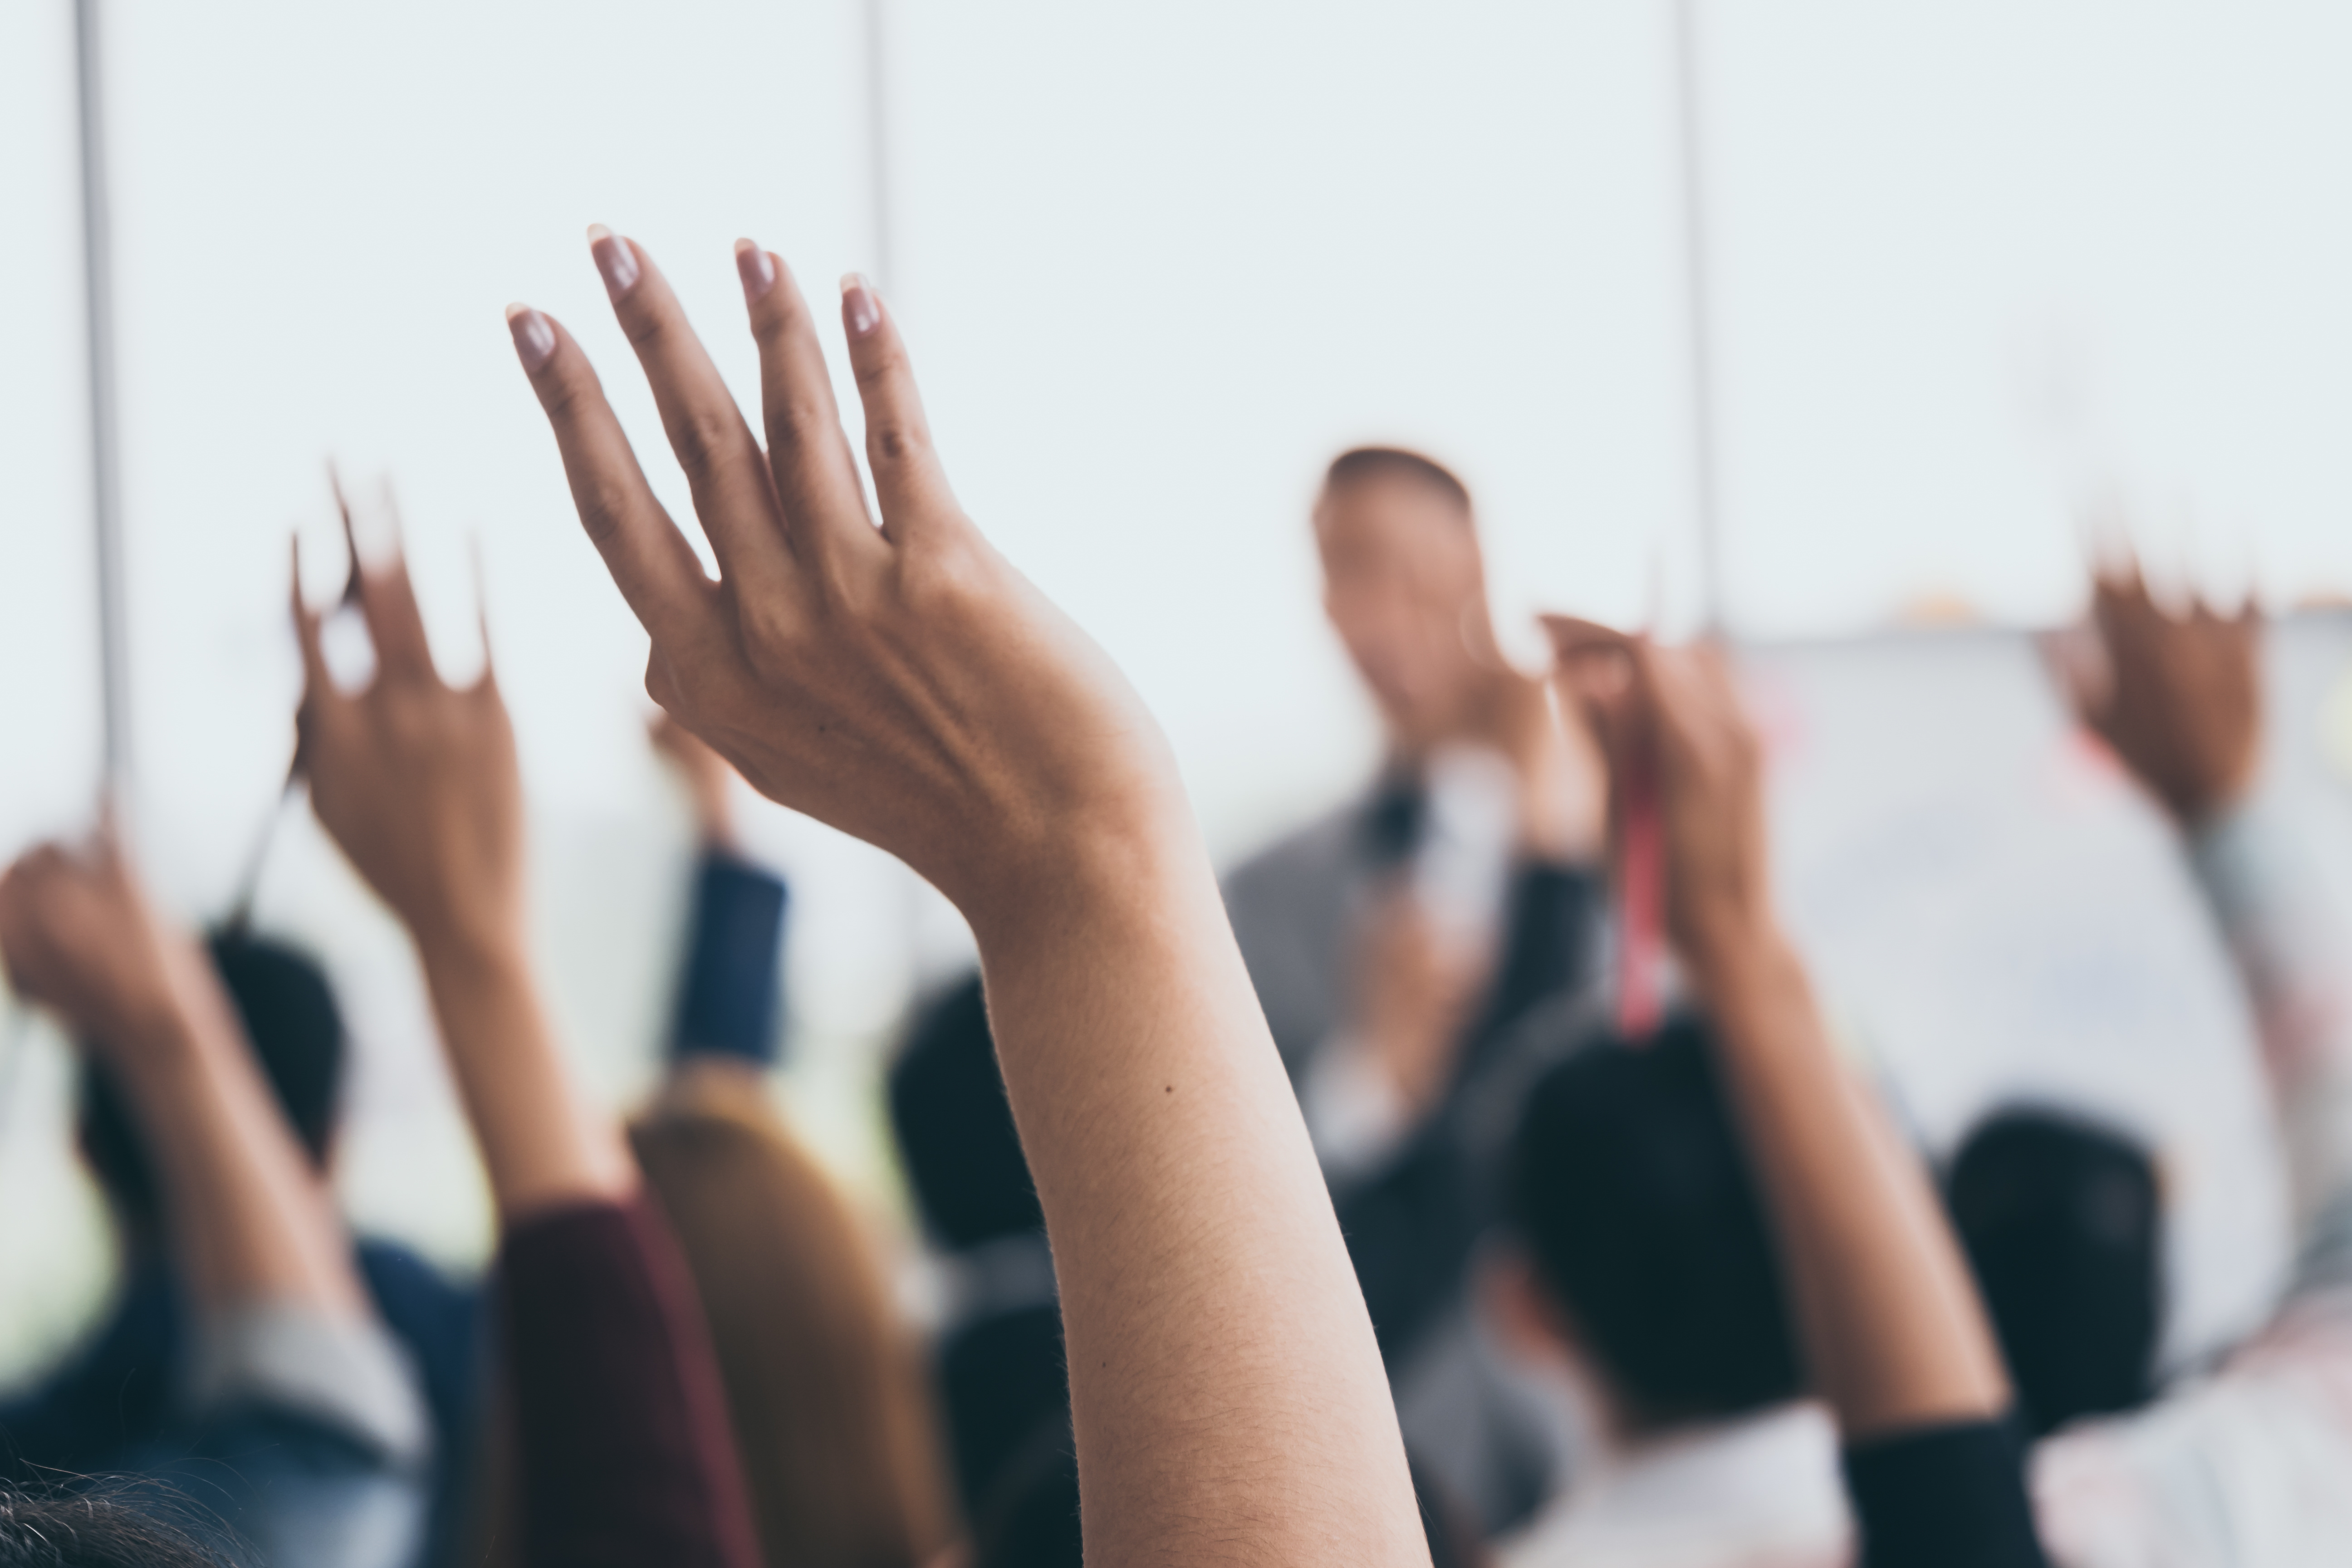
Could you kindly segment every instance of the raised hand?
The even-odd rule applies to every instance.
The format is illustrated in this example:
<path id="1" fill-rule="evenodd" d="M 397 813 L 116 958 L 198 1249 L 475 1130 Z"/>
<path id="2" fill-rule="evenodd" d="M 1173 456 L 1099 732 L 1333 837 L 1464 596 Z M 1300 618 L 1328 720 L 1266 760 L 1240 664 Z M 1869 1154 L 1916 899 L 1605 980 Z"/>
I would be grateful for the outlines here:
<path id="1" fill-rule="evenodd" d="M 318 819 L 426 952 L 444 944 L 505 947 L 519 943 L 524 922 L 522 809 L 514 735 L 489 668 L 472 687 L 455 689 L 439 679 L 404 560 L 397 558 L 358 574 L 360 604 L 375 652 L 376 672 L 366 689 L 348 693 L 336 686 L 320 652 L 320 617 L 301 598 L 298 552 L 292 608 L 305 668 L 305 688 L 298 718 L 300 753 Z"/>
<path id="2" fill-rule="evenodd" d="M 1707 643 L 1670 648 L 1579 620 L 1549 616 L 1564 699 L 1581 707 L 1610 763 L 1612 801 L 1625 802 L 1644 793 L 1637 778 L 1646 778 L 1663 819 L 1666 927 L 1678 950 L 1692 953 L 1727 921 L 1752 927 L 1769 918 L 1769 868 L 1759 751 L 1718 647 Z"/>
<path id="3" fill-rule="evenodd" d="M 160 1176 L 169 1226 L 191 1295 L 206 1310 L 268 1301 L 301 1306 L 347 1320 L 363 1314 L 363 1299 L 331 1204 L 270 1094 L 210 960 L 190 935 L 157 912 L 110 826 L 86 850 L 43 845 L 20 858 L 0 880 L 0 954 L 19 994 L 54 1011 L 73 1038 L 104 1063 L 132 1110 Z"/>
<path id="4" fill-rule="evenodd" d="M 2082 720 L 2106 741 L 2145 786 L 2186 826 L 2198 826 L 2234 804 L 2251 786 L 2259 765 L 2263 729 L 2258 620 L 2251 605 L 2235 616 L 2222 616 L 2200 599 L 2182 616 L 2170 615 L 2155 603 L 2136 566 L 2100 575 L 2093 589 L 2093 625 L 2104 660 L 2061 671 Z"/>
<path id="5" fill-rule="evenodd" d="M 5 960 L 11 984 L 20 995 L 56 1013 L 69 1033 L 114 1062 L 139 1056 L 173 1029 L 182 1013 L 205 1012 L 212 1023 L 226 1018 L 228 1005 L 207 961 L 191 938 L 157 915 L 110 828 L 85 850 L 44 844 L 23 856 L 0 879 L 0 956 Z"/>
<path id="6" fill-rule="evenodd" d="M 866 416 L 867 454 L 882 516 L 876 527 L 840 426 L 812 316 L 780 258 L 742 242 L 736 258 L 761 358 L 767 451 L 761 450 L 658 270 L 633 241 L 599 232 L 593 251 L 621 322 L 636 350 L 721 573 L 714 584 L 652 493 L 583 351 L 550 317 L 519 306 L 509 313 L 516 345 L 551 422 L 583 524 L 652 640 L 647 692 L 729 759 L 761 793 L 897 854 L 978 920 L 1023 903 L 1037 870 L 1107 847 L 1118 854 L 1138 829 L 1182 811 L 1171 764 L 1153 721 L 1102 653 L 987 543 L 956 502 L 935 453 L 902 341 L 878 295 L 860 279 L 845 279 L 841 309 Z"/>
<path id="7" fill-rule="evenodd" d="M 646 689 L 770 796 L 895 853 L 958 903 L 977 936 L 1003 1073 L 1053 1241 L 1066 1340 L 1089 1560 L 1408 1565 L 1428 1561 L 1379 1352 L 1301 1117 L 1247 977 L 1163 739 L 1130 689 L 1097 647 L 988 545 L 958 506 L 940 470 L 895 323 L 869 284 L 846 280 L 841 310 L 862 400 L 880 525 L 869 519 L 807 309 L 778 258 L 743 242 L 736 258 L 763 373 L 764 454 L 643 249 L 597 230 L 593 254 L 648 380 L 721 574 L 715 584 L 653 497 L 579 344 L 545 315 L 518 305 L 508 315 L 517 351 L 551 420 L 583 524 L 653 641 Z"/>
<path id="8" fill-rule="evenodd" d="M 560 1053 L 528 952 L 521 790 L 511 724 L 488 666 L 472 688 L 452 689 L 436 672 L 404 560 L 361 571 L 360 603 L 376 654 L 376 672 L 367 688 L 352 693 L 337 688 L 321 655 L 320 617 L 301 599 L 298 558 L 292 608 L 307 678 L 299 720 L 301 754 L 317 817 L 359 872 L 404 924 L 416 946 L 450 1061 L 502 1218 L 508 1223 L 575 1200 L 611 1197 L 632 1190 L 635 1180 L 614 1119 L 591 1106 Z"/>
<path id="9" fill-rule="evenodd" d="M 1727 1084 L 1755 1164 L 1782 1258 L 1810 1373 L 1849 1441 L 2000 1415 L 2009 1397 L 1997 1351 L 1960 1255 L 1918 1161 L 1895 1140 L 1880 1107 L 1833 1049 L 1801 961 L 1778 922 L 1770 897 L 1759 748 L 1720 650 L 1711 645 L 1669 648 L 1576 620 L 1550 619 L 1564 699 L 1584 706 L 1611 763 L 1612 799 L 1624 799 L 1627 779 L 1640 779 L 1654 799 L 1664 858 L 1667 926 L 1710 1017 Z"/>

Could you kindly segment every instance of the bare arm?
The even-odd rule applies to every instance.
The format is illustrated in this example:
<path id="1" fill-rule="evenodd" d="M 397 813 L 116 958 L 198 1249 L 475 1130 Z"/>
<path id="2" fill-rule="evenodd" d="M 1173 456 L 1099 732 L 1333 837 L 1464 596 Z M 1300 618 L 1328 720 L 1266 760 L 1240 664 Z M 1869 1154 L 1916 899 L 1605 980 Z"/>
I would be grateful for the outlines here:
<path id="1" fill-rule="evenodd" d="M 1723 1072 L 1755 1163 L 1786 1270 L 1807 1365 L 1849 1440 L 2003 1414 L 2010 1398 L 1999 1354 L 1962 1258 L 1918 1161 L 1899 1144 L 1875 1100 L 1834 1053 L 1801 963 L 1770 909 L 1759 752 L 1719 655 L 1711 647 L 1668 649 L 1555 622 L 1570 689 L 1591 708 L 1619 768 L 1643 748 L 1654 758 L 1664 829 L 1669 929 L 1722 1039 Z"/>
<path id="2" fill-rule="evenodd" d="M 466 691 L 449 689 L 436 673 L 404 564 L 396 561 L 362 574 L 362 604 L 377 652 L 377 676 L 363 692 L 337 690 L 320 658 L 318 622 L 296 595 L 295 613 L 306 666 L 301 743 L 319 818 L 415 940 L 458 1089 L 486 1164 L 499 1216 L 503 1356 L 520 1453 L 522 1546 L 528 1565 L 617 1562 L 740 1568 L 758 1556 L 715 1362 L 674 1245 L 650 1208 L 635 1200 L 636 1173 L 615 1119 L 592 1106 L 561 1052 L 530 961 L 522 873 L 522 806 L 510 724 L 491 675 Z"/>
<path id="3" fill-rule="evenodd" d="M 299 724 L 313 805 L 323 826 L 413 935 L 457 1088 L 484 1159 L 500 1219 L 506 1223 L 571 1201 L 624 1196 L 634 1189 L 634 1175 L 615 1120 L 593 1109 L 561 1052 L 530 964 L 524 899 L 522 809 L 511 727 L 491 673 L 467 690 L 451 689 L 437 676 L 403 562 L 361 573 L 362 605 L 377 655 L 377 676 L 365 690 L 346 694 L 332 683 L 320 648 L 320 617 L 295 597 L 294 610 L 307 675 Z"/>
<path id="4" fill-rule="evenodd" d="M 26 855 L 0 880 L 0 946 L 17 990 L 51 1009 L 67 1029 L 100 1056 L 130 1103 L 145 1146 L 156 1161 L 171 1238 L 193 1301 L 207 1314 L 263 1302 L 358 1322 L 369 1310 L 331 1200 L 277 1108 L 206 955 L 153 910 L 121 848 L 109 838 L 86 854 L 47 846 Z"/>
<path id="5" fill-rule="evenodd" d="M 584 525 L 653 640 L 647 689 L 766 795 L 897 854 L 958 903 L 979 939 L 999 1053 L 1055 1247 L 1065 1312 L 1090 1560 L 1423 1563 L 1426 1554 L 1381 1363 L 1299 1116 L 1230 932 L 1186 802 L 1157 727 L 1102 654 L 991 548 L 957 505 L 937 462 L 897 328 L 869 287 L 852 279 L 842 303 L 882 523 L 869 521 L 810 314 L 779 259 L 746 244 L 737 255 L 762 369 L 768 445 L 763 454 L 650 259 L 628 240 L 597 235 L 595 258 L 647 376 L 722 573 L 714 584 L 653 497 L 579 345 L 544 315 L 518 307 L 509 315 L 519 354 L 550 416 Z"/>

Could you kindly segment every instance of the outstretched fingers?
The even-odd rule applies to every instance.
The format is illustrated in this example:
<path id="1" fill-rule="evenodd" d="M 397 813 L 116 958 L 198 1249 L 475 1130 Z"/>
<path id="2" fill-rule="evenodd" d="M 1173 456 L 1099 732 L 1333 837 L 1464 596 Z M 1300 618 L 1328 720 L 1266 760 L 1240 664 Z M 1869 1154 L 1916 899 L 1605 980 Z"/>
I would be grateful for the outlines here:
<path id="1" fill-rule="evenodd" d="M 851 360 L 865 411 L 867 456 L 886 534 L 901 544 L 922 531 L 944 526 L 961 515 L 936 454 L 904 343 L 877 289 L 861 275 L 850 274 L 842 280 L 842 313 Z"/>
<path id="2" fill-rule="evenodd" d="M 520 304 L 509 307 L 508 321 L 519 357 L 553 429 L 581 521 L 629 605 L 657 644 L 696 637 L 712 589 L 690 547 L 656 499 L 583 351 L 551 317 Z"/>
<path id="3" fill-rule="evenodd" d="M 637 353 L 675 456 L 688 479 L 695 510 L 726 577 L 761 590 L 780 586 L 786 565 L 785 544 L 766 463 L 730 393 L 660 271 L 635 242 L 595 226 L 589 230 L 592 254 L 621 326 Z"/>
<path id="4" fill-rule="evenodd" d="M 768 462 L 789 535 L 796 548 L 814 552 L 835 549 L 876 549 L 878 544 L 840 416 L 814 320 L 791 272 L 778 257 L 747 239 L 737 242 L 736 258 L 752 332 L 760 353 Z"/>

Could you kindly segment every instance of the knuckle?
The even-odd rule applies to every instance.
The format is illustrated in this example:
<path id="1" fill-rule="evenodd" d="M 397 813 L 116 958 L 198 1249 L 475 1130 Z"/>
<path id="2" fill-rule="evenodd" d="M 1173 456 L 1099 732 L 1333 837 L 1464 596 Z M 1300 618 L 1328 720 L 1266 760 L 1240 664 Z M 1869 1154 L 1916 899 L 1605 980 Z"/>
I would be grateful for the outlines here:
<path id="1" fill-rule="evenodd" d="M 869 391 L 884 387 L 900 378 L 906 368 L 906 359 L 902 349 L 893 343 L 876 348 L 854 367 L 857 385 Z"/>
<path id="2" fill-rule="evenodd" d="M 616 538 L 623 531 L 629 505 L 625 491 L 618 485 L 608 480 L 592 479 L 580 485 L 577 494 L 577 507 L 584 531 L 593 542 L 601 545 Z"/>
<path id="3" fill-rule="evenodd" d="M 547 374 L 542 396 L 542 405 L 551 422 L 560 427 L 572 426 L 584 411 L 593 384 L 576 365 L 560 364 L 551 367 Z"/>
<path id="4" fill-rule="evenodd" d="M 815 450 L 825 436 L 826 413 L 815 398 L 788 395 L 772 401 L 765 418 L 772 451 L 799 453 Z"/>
<path id="5" fill-rule="evenodd" d="M 692 479 L 702 479 L 716 471 L 733 446 L 734 422 L 730 415 L 715 408 L 700 407 L 683 410 L 673 425 L 672 443 L 679 462 Z"/>
<path id="6" fill-rule="evenodd" d="M 646 307 L 640 303 L 635 310 L 624 310 L 621 313 L 621 323 L 628 342 L 642 353 L 656 350 L 671 336 L 670 321 L 665 313 Z"/>
<path id="7" fill-rule="evenodd" d="M 868 435 L 869 457 L 877 463 L 901 464 L 919 457 L 929 449 L 929 434 L 919 422 L 895 418 L 877 420 L 870 427 Z"/>

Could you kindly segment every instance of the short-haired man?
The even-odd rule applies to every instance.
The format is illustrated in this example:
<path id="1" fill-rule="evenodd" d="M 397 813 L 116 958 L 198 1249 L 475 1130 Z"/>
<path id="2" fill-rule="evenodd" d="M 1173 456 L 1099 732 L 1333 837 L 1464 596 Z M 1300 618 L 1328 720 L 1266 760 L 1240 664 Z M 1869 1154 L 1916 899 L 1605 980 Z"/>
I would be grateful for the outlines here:
<path id="1" fill-rule="evenodd" d="M 1381 772 L 1364 794 L 1255 857 L 1226 879 L 1227 906 L 1278 1047 L 1299 1091 L 1381 1339 L 1409 1442 L 1491 1529 L 1517 1519 L 1542 1496 L 1556 1459 L 1541 1423 L 1500 1373 L 1463 1303 L 1462 1277 L 1470 1248 L 1452 1197 L 1451 1152 L 1430 1143 L 1515 1012 L 1586 972 L 1597 885 L 1586 869 L 1601 840 L 1602 784 L 1588 742 L 1561 730 L 1544 682 L 1513 668 L 1497 648 L 1469 491 L 1445 467 L 1416 452 L 1372 446 L 1344 452 L 1329 465 L 1312 513 L 1328 616 L 1378 710 L 1386 742 Z"/>

